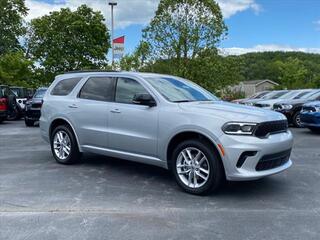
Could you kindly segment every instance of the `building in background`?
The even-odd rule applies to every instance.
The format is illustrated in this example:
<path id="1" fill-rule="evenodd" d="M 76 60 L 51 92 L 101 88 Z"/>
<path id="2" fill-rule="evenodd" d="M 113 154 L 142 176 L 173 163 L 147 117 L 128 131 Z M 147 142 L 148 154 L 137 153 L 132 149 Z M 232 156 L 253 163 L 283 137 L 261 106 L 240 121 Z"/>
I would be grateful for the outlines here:
<path id="1" fill-rule="evenodd" d="M 247 97 L 251 96 L 258 92 L 275 89 L 275 87 L 279 85 L 279 84 L 271 80 L 267 79 L 263 80 L 253 80 L 240 82 L 238 85 L 230 86 L 228 90 L 235 93 L 242 93 Z"/>

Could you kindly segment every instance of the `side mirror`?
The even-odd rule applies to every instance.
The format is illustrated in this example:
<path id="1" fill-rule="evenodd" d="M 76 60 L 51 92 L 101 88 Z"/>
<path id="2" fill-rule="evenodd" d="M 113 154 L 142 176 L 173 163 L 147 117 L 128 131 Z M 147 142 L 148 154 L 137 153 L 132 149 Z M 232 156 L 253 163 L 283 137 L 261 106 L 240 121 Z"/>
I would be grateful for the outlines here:
<path id="1" fill-rule="evenodd" d="M 156 105 L 156 103 L 152 96 L 149 94 L 135 94 L 132 102 L 135 104 L 144 105 L 151 107 L 157 106 Z"/>

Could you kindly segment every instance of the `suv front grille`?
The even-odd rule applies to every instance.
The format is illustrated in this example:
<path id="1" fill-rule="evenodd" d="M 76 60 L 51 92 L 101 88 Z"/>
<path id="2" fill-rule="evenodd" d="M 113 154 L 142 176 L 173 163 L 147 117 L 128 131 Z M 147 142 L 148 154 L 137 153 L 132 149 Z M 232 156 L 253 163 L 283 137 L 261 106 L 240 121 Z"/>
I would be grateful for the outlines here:
<path id="1" fill-rule="evenodd" d="M 282 132 L 286 132 L 288 128 L 288 124 L 287 120 L 282 120 L 278 121 L 275 121 L 265 122 L 258 124 L 256 129 L 254 133 L 255 136 L 261 138 L 266 137 L 271 134 L 274 134 Z"/>
<path id="2" fill-rule="evenodd" d="M 263 156 L 259 161 L 257 165 L 256 166 L 256 171 L 261 171 L 268 170 L 279 167 L 283 165 L 289 161 L 291 153 L 291 149 L 285 151 L 273 154 Z"/>

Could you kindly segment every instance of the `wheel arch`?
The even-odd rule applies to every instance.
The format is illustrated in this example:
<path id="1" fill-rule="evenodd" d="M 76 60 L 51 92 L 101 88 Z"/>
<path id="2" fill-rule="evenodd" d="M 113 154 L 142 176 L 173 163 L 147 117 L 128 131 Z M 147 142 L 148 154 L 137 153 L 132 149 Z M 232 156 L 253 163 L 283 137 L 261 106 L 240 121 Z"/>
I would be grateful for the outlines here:
<path id="1" fill-rule="evenodd" d="M 213 147 L 213 149 L 219 158 L 224 169 L 225 170 L 224 164 L 222 158 L 223 160 L 223 152 L 222 154 L 220 149 L 219 151 L 218 143 L 212 139 L 212 138 L 205 134 L 201 132 L 192 130 L 187 130 L 176 133 L 174 136 L 172 136 L 167 146 L 166 151 L 167 166 L 170 171 L 172 156 L 175 146 L 181 142 L 190 139 L 199 139 L 203 140 Z"/>
<path id="2" fill-rule="evenodd" d="M 53 131 L 56 127 L 62 125 L 66 125 L 70 127 L 76 139 L 79 151 L 82 152 L 82 148 L 81 148 L 77 133 L 76 132 L 73 126 L 70 122 L 70 121 L 65 118 L 60 117 L 55 119 L 54 119 L 51 123 L 49 127 L 49 134 L 50 140 Z"/>

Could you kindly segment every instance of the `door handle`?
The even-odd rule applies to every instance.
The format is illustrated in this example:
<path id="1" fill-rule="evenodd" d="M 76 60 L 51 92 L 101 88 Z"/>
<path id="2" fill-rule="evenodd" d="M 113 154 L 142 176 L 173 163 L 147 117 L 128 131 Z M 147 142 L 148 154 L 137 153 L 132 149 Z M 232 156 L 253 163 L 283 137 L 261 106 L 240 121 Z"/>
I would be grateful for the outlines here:
<path id="1" fill-rule="evenodd" d="M 114 109 L 109 112 L 113 113 L 120 113 L 122 112 L 118 109 Z"/>
<path id="2" fill-rule="evenodd" d="M 73 105 L 69 105 L 68 107 L 71 108 L 77 108 L 79 107 L 75 104 L 71 104 Z"/>

